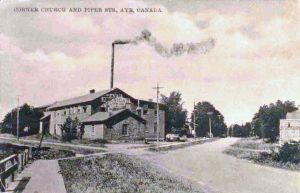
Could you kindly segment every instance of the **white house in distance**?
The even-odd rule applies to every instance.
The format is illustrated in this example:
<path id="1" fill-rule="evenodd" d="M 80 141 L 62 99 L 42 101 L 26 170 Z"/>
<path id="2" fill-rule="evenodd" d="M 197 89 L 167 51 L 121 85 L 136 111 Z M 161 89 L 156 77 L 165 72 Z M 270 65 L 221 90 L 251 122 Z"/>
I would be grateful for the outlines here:
<path id="1" fill-rule="evenodd" d="M 280 122 L 280 144 L 291 141 L 300 141 L 300 112 L 298 109 L 297 111 L 291 112 L 286 114 L 286 119 L 281 119 Z"/>
<path id="2" fill-rule="evenodd" d="M 70 117 L 74 120 L 76 116 L 81 124 L 84 125 L 84 134 L 83 138 L 92 139 L 121 140 L 137 140 L 147 138 L 152 138 L 157 136 L 157 131 L 161 139 L 165 137 L 165 107 L 163 104 L 159 104 L 159 131 L 157 129 L 157 117 L 156 102 L 141 100 L 134 98 L 118 88 L 113 88 L 107 90 L 95 92 L 95 90 L 90 90 L 89 94 L 57 102 L 49 106 L 41 119 L 40 130 L 44 129 L 48 131 L 50 134 L 60 136 L 61 132 L 60 126 L 66 121 L 67 117 Z"/>

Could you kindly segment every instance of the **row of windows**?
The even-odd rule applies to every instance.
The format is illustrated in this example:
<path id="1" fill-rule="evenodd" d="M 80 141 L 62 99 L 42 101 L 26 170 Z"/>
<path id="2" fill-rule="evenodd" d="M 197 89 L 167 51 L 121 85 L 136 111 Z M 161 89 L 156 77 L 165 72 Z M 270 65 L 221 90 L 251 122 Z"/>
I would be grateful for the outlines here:
<path id="1" fill-rule="evenodd" d="M 87 106 L 83 106 L 82 108 L 80 107 L 72 107 L 68 109 L 65 109 L 62 113 L 61 115 L 58 111 L 57 114 L 55 111 L 54 113 L 54 117 L 62 115 L 61 116 L 71 115 L 73 114 L 86 113 L 87 111 Z"/>
<path id="2" fill-rule="evenodd" d="M 137 113 L 139 116 L 143 115 L 147 115 L 148 114 L 148 110 L 146 109 L 139 109 L 138 108 Z M 157 115 L 157 110 L 156 111 L 155 109 L 154 114 Z"/>

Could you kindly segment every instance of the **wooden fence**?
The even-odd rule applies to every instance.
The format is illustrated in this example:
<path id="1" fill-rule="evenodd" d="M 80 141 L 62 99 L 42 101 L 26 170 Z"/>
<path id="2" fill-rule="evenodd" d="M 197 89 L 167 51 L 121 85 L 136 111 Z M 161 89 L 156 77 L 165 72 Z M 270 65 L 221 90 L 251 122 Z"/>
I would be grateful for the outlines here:
<path id="1" fill-rule="evenodd" d="M 32 149 L 31 148 L 27 149 L 24 149 L 26 150 L 17 154 L 14 154 L 0 161 L 0 183 L 1 181 L 0 187 L 1 191 L 5 191 L 7 186 L 8 181 L 9 182 L 13 182 L 15 178 L 16 175 L 22 171 L 23 171 L 25 165 L 27 165 L 29 160 L 31 157 Z"/>

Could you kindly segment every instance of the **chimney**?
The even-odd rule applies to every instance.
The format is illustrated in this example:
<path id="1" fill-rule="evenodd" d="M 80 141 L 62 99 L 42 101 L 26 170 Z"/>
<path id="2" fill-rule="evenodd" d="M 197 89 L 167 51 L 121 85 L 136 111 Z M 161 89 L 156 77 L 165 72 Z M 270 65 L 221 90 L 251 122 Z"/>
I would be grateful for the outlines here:
<path id="1" fill-rule="evenodd" d="M 91 95 L 91 93 L 95 93 L 95 89 L 91 89 L 89 92 Z"/>
<path id="2" fill-rule="evenodd" d="M 114 74 L 114 49 L 115 43 L 112 43 L 112 51 L 111 66 L 111 73 L 110 88 L 112 89 L 113 88 Z"/>

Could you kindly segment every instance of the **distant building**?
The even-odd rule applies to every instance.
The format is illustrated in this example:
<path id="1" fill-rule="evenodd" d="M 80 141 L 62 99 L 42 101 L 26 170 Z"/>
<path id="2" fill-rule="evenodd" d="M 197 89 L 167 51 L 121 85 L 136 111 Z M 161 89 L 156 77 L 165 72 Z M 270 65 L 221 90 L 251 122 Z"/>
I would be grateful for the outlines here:
<path id="1" fill-rule="evenodd" d="M 282 143 L 292 141 L 300 141 L 300 111 L 298 110 L 293 112 L 287 113 L 286 119 L 281 119 L 280 122 L 280 143 Z"/>
<path id="2" fill-rule="evenodd" d="M 89 94 L 57 102 L 49 106 L 41 119 L 40 130 L 45 129 L 51 134 L 61 136 L 61 131 L 60 126 L 66 121 L 67 117 L 70 117 L 74 120 L 76 116 L 84 127 L 84 134 L 83 138 L 94 139 L 119 140 L 132 140 L 143 139 L 147 137 L 157 137 L 157 118 L 156 103 L 151 101 L 147 101 L 134 98 L 118 88 L 111 89 L 97 92 L 94 90 L 90 90 Z M 159 114 L 159 134 L 160 138 L 163 138 L 165 134 L 165 107 L 163 104 L 159 104 L 160 109 Z"/>

